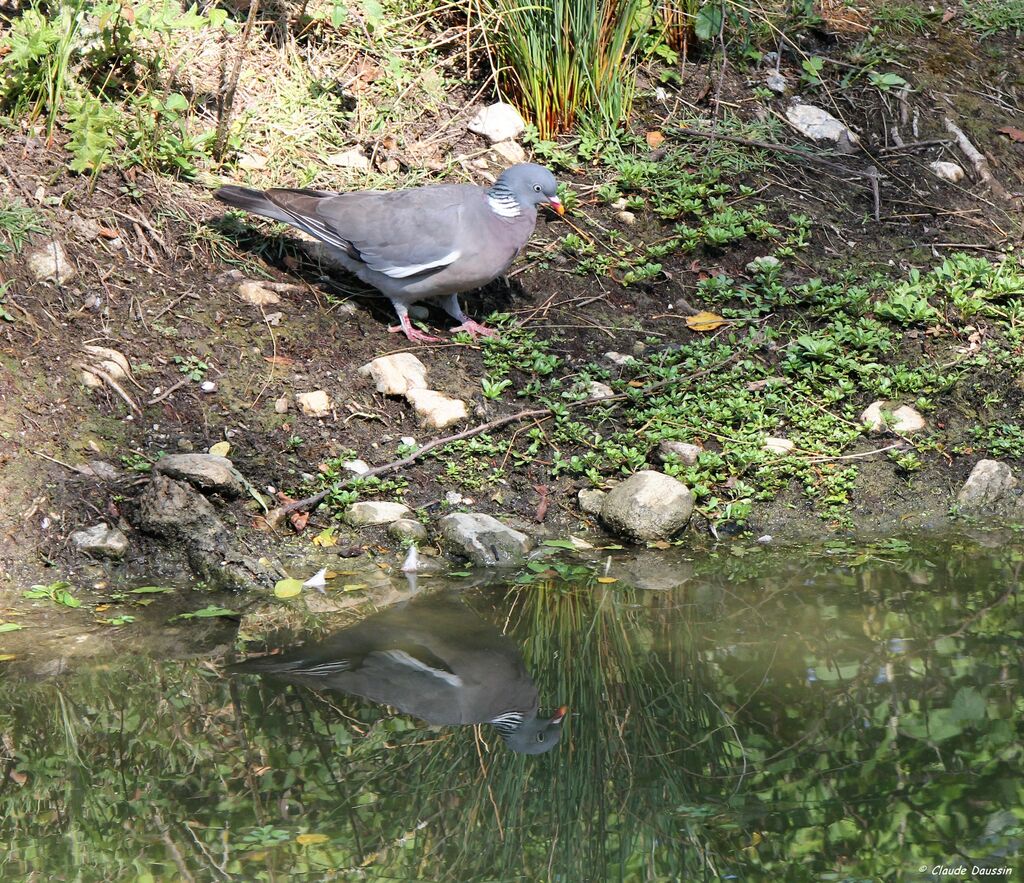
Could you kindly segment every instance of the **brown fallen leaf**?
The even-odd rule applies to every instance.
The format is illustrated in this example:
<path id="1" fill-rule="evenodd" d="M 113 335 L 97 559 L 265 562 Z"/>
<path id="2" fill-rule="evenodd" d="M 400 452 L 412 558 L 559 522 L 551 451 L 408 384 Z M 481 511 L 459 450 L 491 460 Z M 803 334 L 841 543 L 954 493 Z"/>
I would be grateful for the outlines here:
<path id="1" fill-rule="evenodd" d="M 646 140 L 649 147 L 653 150 L 659 148 L 666 138 L 663 133 L 657 130 L 651 130 L 646 133 Z"/>
<path id="2" fill-rule="evenodd" d="M 726 324 L 727 320 L 716 314 L 706 311 L 701 311 L 696 314 L 685 318 L 685 322 L 689 330 L 700 333 L 712 331 Z"/>
<path id="3" fill-rule="evenodd" d="M 264 356 L 265 361 L 273 365 L 287 367 L 295 364 L 295 360 L 294 358 L 281 355 Z"/>
<path id="4" fill-rule="evenodd" d="M 998 132 L 1007 136 L 1012 141 L 1019 143 L 1024 143 L 1024 130 L 1010 126 L 1006 126 L 997 130 Z"/>
<path id="5" fill-rule="evenodd" d="M 946 9 L 942 17 L 941 22 L 942 24 L 946 24 L 958 15 L 958 9 L 950 7 Z"/>

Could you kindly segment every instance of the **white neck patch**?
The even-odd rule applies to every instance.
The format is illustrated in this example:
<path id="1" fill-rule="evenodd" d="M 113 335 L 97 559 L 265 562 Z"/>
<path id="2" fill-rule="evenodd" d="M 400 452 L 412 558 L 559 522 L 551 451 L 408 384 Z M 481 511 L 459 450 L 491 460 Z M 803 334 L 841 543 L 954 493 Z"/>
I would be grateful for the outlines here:
<path id="1" fill-rule="evenodd" d="M 491 210 L 501 217 L 510 218 L 519 217 L 521 213 L 519 205 L 515 198 L 509 194 L 497 195 L 488 193 L 488 203 Z"/>

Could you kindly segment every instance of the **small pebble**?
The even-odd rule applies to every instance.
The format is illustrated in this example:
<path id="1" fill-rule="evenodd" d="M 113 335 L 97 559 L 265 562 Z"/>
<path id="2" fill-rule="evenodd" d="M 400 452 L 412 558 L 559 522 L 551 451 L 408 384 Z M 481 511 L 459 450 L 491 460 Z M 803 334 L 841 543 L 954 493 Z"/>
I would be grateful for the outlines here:
<path id="1" fill-rule="evenodd" d="M 203 393 L 210 394 L 216 392 L 217 386 L 215 382 L 207 380 L 208 381 L 204 381 L 200 384 L 200 388 Z"/>

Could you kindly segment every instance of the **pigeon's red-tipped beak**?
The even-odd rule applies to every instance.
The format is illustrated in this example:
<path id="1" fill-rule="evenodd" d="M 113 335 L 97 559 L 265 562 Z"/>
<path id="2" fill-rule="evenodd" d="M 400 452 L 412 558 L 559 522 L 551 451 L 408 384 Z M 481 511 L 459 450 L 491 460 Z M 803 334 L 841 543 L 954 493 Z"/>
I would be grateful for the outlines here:
<path id="1" fill-rule="evenodd" d="M 551 197 L 549 200 L 550 207 L 560 216 L 564 215 L 565 211 L 564 205 L 558 197 Z"/>
<path id="2" fill-rule="evenodd" d="M 569 710 L 568 706 L 562 706 L 557 711 L 555 715 L 551 719 L 551 724 L 561 724 Z"/>

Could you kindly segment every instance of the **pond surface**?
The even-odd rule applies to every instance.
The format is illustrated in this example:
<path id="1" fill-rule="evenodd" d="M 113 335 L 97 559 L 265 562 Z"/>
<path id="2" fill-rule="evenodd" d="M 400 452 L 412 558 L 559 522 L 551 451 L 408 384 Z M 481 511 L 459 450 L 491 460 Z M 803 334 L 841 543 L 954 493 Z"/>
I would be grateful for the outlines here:
<path id="1" fill-rule="evenodd" d="M 127 655 L 78 666 L 46 681 L 23 679 L 14 669 L 0 679 L 0 880 L 653 880 L 1020 880 L 1024 819 L 1021 575 L 1024 543 L 1013 537 L 835 543 L 802 550 L 735 545 L 685 558 L 670 550 L 628 562 L 539 565 L 507 585 L 462 590 L 454 600 L 481 621 L 477 650 L 520 655 L 542 717 L 568 705 L 557 743 L 539 755 L 510 750 L 494 726 L 433 725 L 338 690 L 318 692 L 271 677 L 224 673 L 223 653 L 183 660 Z M 489 663 L 449 657 L 463 625 L 436 640 L 422 633 L 390 657 L 460 684 Z M 351 635 L 334 657 L 355 656 Z M 511 689 L 501 675 L 489 681 L 496 693 Z"/>

